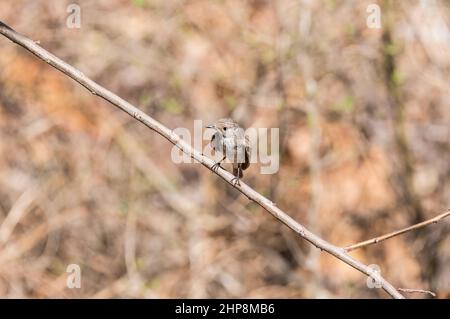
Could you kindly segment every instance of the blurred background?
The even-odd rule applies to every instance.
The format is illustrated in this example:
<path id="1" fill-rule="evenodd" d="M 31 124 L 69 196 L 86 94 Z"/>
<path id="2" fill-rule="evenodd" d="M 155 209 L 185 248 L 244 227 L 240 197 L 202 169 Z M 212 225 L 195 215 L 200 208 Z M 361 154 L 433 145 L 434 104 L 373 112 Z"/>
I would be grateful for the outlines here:
<path id="1" fill-rule="evenodd" d="M 222 117 L 232 117 L 244 127 L 280 128 L 280 171 L 274 175 L 261 175 L 256 163 L 245 173 L 244 181 L 268 197 L 297 220 L 335 245 L 345 246 L 431 218 L 450 207 L 450 1 L 353 1 L 127 0 L 77 1 L 81 9 L 81 29 L 66 27 L 68 0 L 1 0 L 0 20 L 17 30 L 171 128 L 193 128 L 194 119 L 210 122 Z M 0 36 L 0 296 L 26 298 L 122 297 L 167 298 L 187 297 L 314 298 L 387 298 L 381 289 L 368 289 L 364 275 L 306 243 L 253 203 L 199 164 L 174 164 L 170 159 L 172 144 L 6 39 Z M 379 265 L 383 276 L 397 287 L 426 289 L 436 292 L 438 298 L 450 298 L 450 252 L 449 221 L 445 221 L 350 253 L 365 263 Z M 81 289 L 69 289 L 66 285 L 68 264 L 81 266 Z M 369 28 L 367 7 L 376 2 L 381 8 L 381 28 Z M 428 298 L 421 294 L 407 294 L 413 298 Z"/>

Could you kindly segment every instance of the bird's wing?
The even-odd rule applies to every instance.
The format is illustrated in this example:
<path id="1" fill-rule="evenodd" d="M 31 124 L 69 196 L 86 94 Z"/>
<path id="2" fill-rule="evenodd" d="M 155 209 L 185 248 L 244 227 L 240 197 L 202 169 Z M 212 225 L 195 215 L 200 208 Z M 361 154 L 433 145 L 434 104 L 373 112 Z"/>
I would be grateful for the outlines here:
<path id="1" fill-rule="evenodd" d="M 251 154 L 251 147 L 249 137 L 248 135 L 245 135 L 244 139 L 245 151 L 245 159 L 241 166 L 243 170 L 247 169 L 248 168 L 250 164 Z"/>

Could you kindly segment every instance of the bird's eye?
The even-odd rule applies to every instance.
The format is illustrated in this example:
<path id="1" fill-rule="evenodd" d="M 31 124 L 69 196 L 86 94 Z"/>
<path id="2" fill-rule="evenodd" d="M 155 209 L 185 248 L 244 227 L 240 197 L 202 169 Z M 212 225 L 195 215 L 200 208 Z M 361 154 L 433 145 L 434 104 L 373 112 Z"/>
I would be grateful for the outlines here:
<path id="1" fill-rule="evenodd" d="M 224 131 L 226 131 L 226 129 L 228 128 L 224 127 Z"/>

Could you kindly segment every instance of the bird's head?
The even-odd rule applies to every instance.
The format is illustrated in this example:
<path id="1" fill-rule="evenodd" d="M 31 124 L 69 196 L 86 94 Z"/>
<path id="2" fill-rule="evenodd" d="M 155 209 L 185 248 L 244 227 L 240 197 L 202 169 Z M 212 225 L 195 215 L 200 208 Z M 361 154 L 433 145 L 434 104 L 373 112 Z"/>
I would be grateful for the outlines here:
<path id="1" fill-rule="evenodd" d="M 211 128 L 216 130 L 223 134 L 224 133 L 228 130 L 227 129 L 238 127 L 238 124 L 233 121 L 232 119 L 228 118 L 223 118 L 225 119 L 220 119 L 218 120 L 213 124 L 206 126 L 206 128 Z"/>

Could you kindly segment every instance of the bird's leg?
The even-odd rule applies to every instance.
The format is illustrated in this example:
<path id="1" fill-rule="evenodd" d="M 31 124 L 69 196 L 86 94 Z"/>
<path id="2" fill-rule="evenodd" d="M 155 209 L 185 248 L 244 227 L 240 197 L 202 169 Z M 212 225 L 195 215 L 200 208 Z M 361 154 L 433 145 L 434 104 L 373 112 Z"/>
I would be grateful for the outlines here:
<path id="1" fill-rule="evenodd" d="M 234 177 L 231 181 L 231 183 L 235 186 L 241 186 L 240 182 L 240 178 L 239 177 L 241 174 L 241 167 L 242 166 L 238 165 L 237 172 L 237 176 Z"/>
<path id="2" fill-rule="evenodd" d="M 220 164 L 221 164 L 221 161 L 222 163 L 224 159 L 225 161 L 226 156 L 224 155 L 222 159 L 214 164 L 213 164 L 211 168 L 213 171 L 217 171 L 220 166 L 222 168 Z"/>

